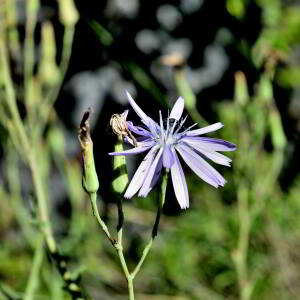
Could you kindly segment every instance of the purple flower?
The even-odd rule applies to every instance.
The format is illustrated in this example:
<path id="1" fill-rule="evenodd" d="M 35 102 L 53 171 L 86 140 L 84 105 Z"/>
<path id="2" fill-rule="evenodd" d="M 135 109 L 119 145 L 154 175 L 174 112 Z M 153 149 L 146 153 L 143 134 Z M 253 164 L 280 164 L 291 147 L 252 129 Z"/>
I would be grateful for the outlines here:
<path id="1" fill-rule="evenodd" d="M 224 126 L 219 122 L 203 128 L 191 130 L 196 124 L 188 128 L 183 127 L 186 117 L 181 119 L 184 107 L 184 99 L 179 97 L 167 118 L 164 122 L 160 110 L 159 114 L 160 120 L 159 124 L 153 120 L 143 112 L 127 91 L 126 93 L 130 104 L 140 118 L 145 128 L 138 126 L 134 126 L 131 122 L 127 121 L 128 129 L 132 132 L 139 136 L 136 143 L 136 147 L 126 151 L 108 153 L 111 155 L 129 155 L 141 153 L 150 150 L 145 157 L 134 175 L 124 195 L 127 198 L 131 198 L 139 191 L 138 196 L 146 197 L 158 180 L 161 172 L 162 167 L 170 169 L 175 194 L 181 208 L 185 208 L 189 207 L 189 199 L 187 186 L 183 170 L 178 157 L 178 153 L 189 167 L 202 179 L 214 187 L 223 186 L 227 181 L 209 164 L 205 161 L 203 157 L 207 158 L 220 165 L 230 166 L 231 159 L 219 153 L 219 151 L 236 151 L 236 145 L 220 139 L 201 137 L 201 135 L 218 130 Z"/>

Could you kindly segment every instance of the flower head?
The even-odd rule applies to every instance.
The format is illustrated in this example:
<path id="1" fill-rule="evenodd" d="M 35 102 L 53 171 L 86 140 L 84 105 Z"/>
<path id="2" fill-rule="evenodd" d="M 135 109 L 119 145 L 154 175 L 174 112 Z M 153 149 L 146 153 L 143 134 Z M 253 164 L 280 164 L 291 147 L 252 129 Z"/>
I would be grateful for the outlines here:
<path id="1" fill-rule="evenodd" d="M 127 121 L 128 130 L 137 135 L 136 141 L 136 147 L 126 151 L 108 153 L 111 155 L 129 155 L 141 153 L 149 150 L 133 177 L 123 197 L 129 198 L 133 197 L 138 191 L 139 196 L 146 197 L 158 180 L 161 172 L 162 167 L 166 168 L 170 170 L 175 194 L 181 208 L 187 208 L 189 205 L 189 199 L 187 186 L 184 174 L 178 157 L 178 153 L 188 166 L 202 179 L 214 187 L 223 186 L 227 181 L 211 166 L 207 163 L 203 157 L 207 158 L 220 165 L 230 166 L 231 159 L 219 153 L 219 151 L 235 151 L 236 145 L 223 140 L 213 138 L 203 137 L 201 135 L 218 130 L 224 126 L 219 122 L 203 128 L 197 129 L 192 129 L 196 124 L 188 128 L 183 127 L 186 120 L 181 118 L 184 107 L 184 99 L 179 97 L 172 109 L 166 120 L 163 120 L 161 112 L 159 112 L 159 124 L 146 115 L 136 103 L 127 91 L 126 93 L 130 104 L 140 118 L 145 127 L 134 126 L 132 122 Z"/>

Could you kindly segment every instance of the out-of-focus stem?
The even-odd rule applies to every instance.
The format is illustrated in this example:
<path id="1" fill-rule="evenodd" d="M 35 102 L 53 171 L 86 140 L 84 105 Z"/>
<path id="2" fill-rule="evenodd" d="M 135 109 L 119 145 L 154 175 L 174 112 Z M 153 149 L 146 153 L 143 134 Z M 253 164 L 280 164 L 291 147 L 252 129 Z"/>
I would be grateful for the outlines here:
<path id="1" fill-rule="evenodd" d="M 238 205 L 239 227 L 239 231 L 238 246 L 233 255 L 233 260 L 235 264 L 237 272 L 240 295 L 240 300 L 250 300 L 253 288 L 253 287 L 249 280 L 247 262 L 249 242 L 250 231 L 251 227 L 251 218 L 248 201 L 249 196 L 249 192 L 248 188 L 244 183 L 240 183 L 238 190 Z"/>
<path id="2" fill-rule="evenodd" d="M 40 215 L 39 215 L 41 222 L 41 229 L 44 234 L 49 248 L 51 252 L 55 252 L 56 248 L 55 242 L 50 225 L 48 217 L 48 213 L 46 199 L 42 184 L 40 171 L 37 162 L 36 158 L 36 154 L 30 142 L 21 119 L 17 106 L 16 99 L 8 63 L 8 57 L 6 48 L 3 39 L 0 38 L 0 62 L 2 66 L 2 75 L 5 87 L 6 95 L 6 99 L 7 105 L 9 109 L 17 132 L 23 149 L 25 154 L 25 158 L 27 161 L 31 170 L 35 191 L 37 198 L 38 206 Z"/>
<path id="3" fill-rule="evenodd" d="M 25 103 L 27 107 L 28 113 L 30 113 L 32 108 L 30 106 L 31 99 L 30 90 L 32 87 L 33 72 L 34 62 L 34 53 L 35 55 L 34 46 L 34 32 L 36 24 L 37 18 L 37 13 L 39 6 L 39 0 L 28 0 L 26 10 L 25 40 L 24 47 L 24 81 L 25 99 Z"/>
<path id="4" fill-rule="evenodd" d="M 36 245 L 34 257 L 30 275 L 28 281 L 27 286 L 25 291 L 24 300 L 33 300 L 35 292 L 38 287 L 39 282 L 40 272 L 43 260 L 44 249 L 43 248 L 44 238 L 41 234 L 39 238 L 37 241 L 37 245 Z"/>
<path id="5" fill-rule="evenodd" d="M 59 67 L 60 71 L 60 75 L 58 83 L 51 88 L 47 93 L 42 104 L 41 103 L 40 114 L 41 120 L 38 128 L 37 136 L 39 136 L 43 131 L 49 119 L 51 111 L 60 91 L 64 78 L 66 74 L 70 59 L 72 51 L 72 47 L 75 29 L 75 26 L 66 26 L 64 33 L 63 42 L 63 46 L 61 60 Z"/>

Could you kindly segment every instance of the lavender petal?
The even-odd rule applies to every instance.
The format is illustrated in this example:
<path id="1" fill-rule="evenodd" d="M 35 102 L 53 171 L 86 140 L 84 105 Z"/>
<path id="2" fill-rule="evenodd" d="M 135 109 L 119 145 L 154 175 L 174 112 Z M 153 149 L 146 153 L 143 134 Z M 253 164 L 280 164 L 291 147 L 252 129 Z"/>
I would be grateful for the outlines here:
<path id="1" fill-rule="evenodd" d="M 190 144 L 204 148 L 211 151 L 235 151 L 236 149 L 236 145 L 232 143 L 219 139 L 204 137 L 189 137 L 185 136 L 180 140 L 184 142 L 189 142 Z"/>
<path id="2" fill-rule="evenodd" d="M 151 133 L 147 130 L 139 126 L 136 126 L 130 121 L 127 122 L 128 129 L 136 134 L 149 137 L 151 136 Z"/>
<path id="3" fill-rule="evenodd" d="M 156 154 L 158 147 L 153 147 L 148 153 L 141 163 L 134 175 L 124 195 L 125 198 L 131 198 L 135 195 L 142 185 L 148 173 Z"/>
<path id="4" fill-rule="evenodd" d="M 128 98 L 130 104 L 137 114 L 141 119 L 144 123 L 145 124 L 149 127 L 151 123 L 152 125 L 153 123 L 157 125 L 151 118 L 147 116 L 137 104 L 131 96 L 127 90 L 126 93 L 126 94 Z"/>
<path id="5" fill-rule="evenodd" d="M 172 150 L 174 157 L 174 163 L 171 168 L 171 174 L 173 186 L 176 197 L 179 204 L 182 209 L 185 209 L 189 207 L 189 198 L 187 186 L 183 170 L 182 169 L 180 162 L 176 153 L 174 149 L 172 149 Z"/>
<path id="6" fill-rule="evenodd" d="M 220 122 L 213 124 L 199 129 L 187 131 L 186 136 L 195 136 L 200 135 L 211 132 L 215 131 L 223 127 L 224 125 L 221 123 Z"/>
<path id="7" fill-rule="evenodd" d="M 206 149 L 209 147 L 201 147 L 198 142 L 198 144 L 194 144 L 188 141 L 185 141 L 186 144 L 191 148 L 192 148 L 209 159 L 218 164 L 224 165 L 229 167 L 232 160 L 224 155 L 221 154 L 213 150 Z"/>
<path id="8" fill-rule="evenodd" d="M 170 169 L 172 166 L 174 162 L 174 156 L 170 148 L 171 147 L 167 145 L 164 147 L 163 156 L 163 166 L 168 169 Z"/>
<path id="9" fill-rule="evenodd" d="M 120 152 L 112 152 L 108 153 L 109 155 L 114 156 L 131 155 L 141 153 L 146 151 L 150 148 L 154 146 L 155 142 L 151 141 L 147 141 L 149 142 L 141 142 L 141 145 L 137 147 L 127 150 Z"/>
<path id="10" fill-rule="evenodd" d="M 142 197 L 146 197 L 150 191 L 151 189 L 151 184 L 157 167 L 161 158 L 163 152 L 163 148 L 160 148 L 160 149 L 156 155 L 156 156 L 147 174 L 144 182 L 140 190 L 138 195 Z"/>
<path id="11" fill-rule="evenodd" d="M 159 179 L 162 167 L 163 165 L 161 157 L 160 160 L 159 160 L 154 174 L 150 185 L 150 188 L 149 193 L 153 187 L 154 187 L 158 180 Z"/>
<path id="12" fill-rule="evenodd" d="M 200 156 L 187 146 L 183 144 L 178 144 L 177 146 L 176 144 L 176 149 L 180 154 L 189 167 L 202 179 L 206 182 L 217 188 L 219 186 L 223 186 L 226 182 L 226 180 L 211 166 Z"/>
<path id="13" fill-rule="evenodd" d="M 178 121 L 181 117 L 183 112 L 184 106 L 184 98 L 180 96 L 174 105 L 171 111 L 169 118 L 174 119 L 176 119 Z"/>

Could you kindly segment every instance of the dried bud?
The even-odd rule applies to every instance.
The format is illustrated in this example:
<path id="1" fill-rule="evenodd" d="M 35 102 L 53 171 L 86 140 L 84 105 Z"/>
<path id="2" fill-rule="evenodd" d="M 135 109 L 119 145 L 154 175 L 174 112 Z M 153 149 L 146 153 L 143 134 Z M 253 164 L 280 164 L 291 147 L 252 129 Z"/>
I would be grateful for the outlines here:
<path id="1" fill-rule="evenodd" d="M 83 158 L 83 173 L 82 184 L 85 191 L 89 194 L 96 193 L 99 187 L 99 183 L 98 178 L 95 167 L 93 152 L 93 143 L 90 134 L 89 119 L 91 112 L 90 107 L 84 114 L 80 124 L 78 135 L 81 151 Z"/>
<path id="2" fill-rule="evenodd" d="M 127 136 L 128 134 L 128 126 L 126 120 L 128 113 L 128 109 L 121 114 L 113 114 L 110 120 L 110 125 L 114 134 L 123 136 Z"/>

